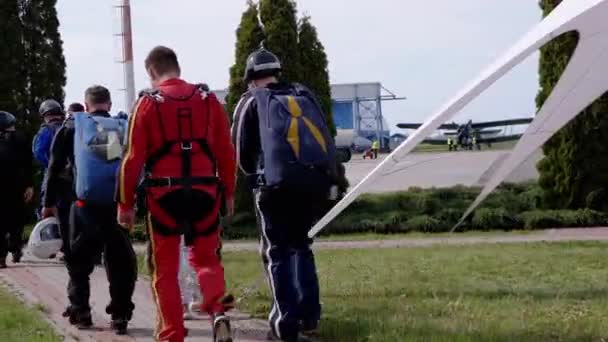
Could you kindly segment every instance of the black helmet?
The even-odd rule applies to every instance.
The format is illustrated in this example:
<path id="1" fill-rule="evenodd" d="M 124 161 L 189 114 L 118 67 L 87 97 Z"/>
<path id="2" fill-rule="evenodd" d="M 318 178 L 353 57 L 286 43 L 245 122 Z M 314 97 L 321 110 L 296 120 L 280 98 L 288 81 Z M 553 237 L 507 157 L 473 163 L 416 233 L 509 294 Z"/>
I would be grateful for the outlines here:
<path id="1" fill-rule="evenodd" d="M 246 82 L 271 76 L 278 76 L 282 70 L 281 63 L 277 56 L 271 52 L 263 48 L 262 48 L 250 54 L 247 59 L 244 80 Z"/>
<path id="2" fill-rule="evenodd" d="M 39 109 L 39 113 L 41 116 L 52 115 L 64 115 L 64 113 L 63 108 L 61 104 L 55 100 L 51 99 L 49 99 L 42 102 Z"/>
<path id="3" fill-rule="evenodd" d="M 10 128 L 15 126 L 16 122 L 16 119 L 14 115 L 10 113 L 4 111 L 0 111 L 0 131 L 4 131 Z"/>

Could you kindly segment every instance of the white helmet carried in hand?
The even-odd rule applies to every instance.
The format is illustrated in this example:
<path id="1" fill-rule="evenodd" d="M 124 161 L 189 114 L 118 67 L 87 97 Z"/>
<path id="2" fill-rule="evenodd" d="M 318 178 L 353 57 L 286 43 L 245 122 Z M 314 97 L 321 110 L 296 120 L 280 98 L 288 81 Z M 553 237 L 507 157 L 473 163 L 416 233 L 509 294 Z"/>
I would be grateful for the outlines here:
<path id="1" fill-rule="evenodd" d="M 29 252 L 35 257 L 41 259 L 49 259 L 58 253 L 62 246 L 62 241 L 60 233 L 59 224 L 58 220 L 54 217 L 49 217 L 36 224 L 29 238 L 28 247 Z"/>

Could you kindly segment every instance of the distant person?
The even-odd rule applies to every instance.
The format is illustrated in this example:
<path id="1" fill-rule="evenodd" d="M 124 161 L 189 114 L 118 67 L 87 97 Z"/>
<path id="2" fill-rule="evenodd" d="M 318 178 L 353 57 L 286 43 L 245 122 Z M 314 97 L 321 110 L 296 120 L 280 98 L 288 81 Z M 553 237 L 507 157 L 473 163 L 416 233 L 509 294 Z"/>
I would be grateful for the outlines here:
<path id="1" fill-rule="evenodd" d="M 6 259 L 9 251 L 12 255 L 12 262 L 17 263 L 21 262 L 23 243 L 23 232 L 26 214 L 26 204 L 31 202 L 34 193 L 33 188 L 33 177 L 32 152 L 31 145 L 25 135 L 15 129 L 16 119 L 11 113 L 0 111 L 0 179 L 2 183 L 0 191 L 0 235 L 0 268 L 7 268 Z"/>
<path id="2" fill-rule="evenodd" d="M 374 140 L 371 147 L 374 157 L 373 159 L 377 159 L 378 158 L 379 148 L 380 150 L 380 145 L 378 140 Z"/>
<path id="3" fill-rule="evenodd" d="M 308 334 L 316 332 L 321 316 L 318 279 L 314 257 L 311 247 L 312 241 L 307 235 L 314 222 L 323 214 L 332 188 L 337 182 L 335 148 L 324 114 L 315 96 L 303 85 L 278 82 L 282 64 L 269 50 L 261 49 L 248 56 L 244 81 L 249 85 L 249 91 L 243 95 L 235 111 L 232 132 L 236 142 L 240 167 L 247 177 L 255 195 L 257 213 L 261 227 L 263 259 L 273 299 L 272 309 L 269 316 L 270 331 L 268 336 L 269 340 L 296 341 L 302 337 L 299 333 Z"/>
<path id="4" fill-rule="evenodd" d="M 174 51 L 166 47 L 159 46 L 151 50 L 144 63 L 154 89 L 143 92 L 130 119 L 127 151 L 120 172 L 120 201 L 118 219 L 123 226 L 132 228 L 135 218 L 134 205 L 136 189 L 145 166 L 146 177 L 144 181 L 146 205 L 149 212 L 147 224 L 151 242 L 150 267 L 160 324 L 156 333 L 157 341 L 183 342 L 187 331 L 184 326 L 182 302 L 178 280 L 181 235 L 190 251 L 189 260 L 197 274 L 202 296 L 201 312 L 208 314 L 212 320 L 214 342 L 232 342 L 229 319 L 224 313 L 235 305 L 233 297 L 226 294 L 224 271 L 221 261 L 221 231 L 220 222 L 221 208 L 226 207 L 228 215 L 232 215 L 236 176 L 236 165 L 234 148 L 231 142 L 228 119 L 222 105 L 206 86 L 190 84 L 180 78 L 181 69 Z"/>
<path id="5" fill-rule="evenodd" d="M 85 91 L 86 112 L 74 113 L 72 120 L 67 120 L 57 133 L 53 145 L 45 192 L 43 217 L 57 216 L 56 204 L 63 190 L 62 174 L 68 165 L 72 165 L 77 200 L 71 206 L 70 249 L 66 262 L 69 276 L 68 295 L 70 303 L 64 314 L 72 324 L 79 328 L 86 329 L 93 325 L 91 314 L 89 278 L 94 269 L 94 265 L 102 250 L 109 282 L 110 302 L 106 309 L 107 313 L 111 315 L 111 327 L 119 335 L 125 335 L 134 309 L 132 298 L 137 277 L 137 266 L 136 257 L 128 235 L 128 231 L 119 226 L 116 220 L 116 205 L 115 197 L 116 177 L 123 150 L 122 142 L 125 134 L 126 121 L 110 117 L 109 113 L 112 105 L 110 92 L 102 86 L 92 86 Z"/>
<path id="6" fill-rule="evenodd" d="M 72 116 L 75 113 L 81 112 L 85 112 L 85 107 L 80 103 L 74 102 L 76 103 L 72 103 L 68 106 L 67 113 L 68 117 Z"/>
<path id="7" fill-rule="evenodd" d="M 62 125 L 65 118 L 65 113 L 63 107 L 58 101 L 51 99 L 47 99 L 41 103 L 39 110 L 39 114 L 42 119 L 42 122 L 38 131 L 34 136 L 32 145 L 34 157 L 41 167 L 40 169 L 43 183 L 46 181 L 46 170 L 47 170 L 50 157 L 51 144 L 56 133 Z M 42 208 L 42 202 L 40 206 L 36 211 L 37 217 L 41 219 L 40 212 Z M 41 189 L 45 189 L 45 186 L 41 184 Z M 40 198 L 42 199 L 44 195 L 42 192 Z"/>

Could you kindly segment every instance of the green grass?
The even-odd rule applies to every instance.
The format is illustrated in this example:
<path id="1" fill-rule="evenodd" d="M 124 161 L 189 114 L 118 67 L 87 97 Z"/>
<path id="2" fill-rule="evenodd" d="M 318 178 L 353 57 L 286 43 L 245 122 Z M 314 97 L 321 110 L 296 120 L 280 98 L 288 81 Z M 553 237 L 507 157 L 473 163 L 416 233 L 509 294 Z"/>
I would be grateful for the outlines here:
<path id="1" fill-rule="evenodd" d="M 38 305 L 33 308 L 28 308 L 5 290 L 4 288 L 0 287 L 0 341 L 5 342 L 52 342 L 61 340 L 54 332 L 52 328 L 42 319 L 41 315 L 45 310 L 44 306 Z"/>
<path id="2" fill-rule="evenodd" d="M 600 243 L 562 243 L 556 244 L 537 243 L 511 245 L 441 246 L 427 248 L 321 251 L 317 255 L 324 310 L 321 334 L 323 341 L 604 341 L 608 336 L 608 245 Z M 252 292 L 245 291 L 261 277 L 260 258 L 255 252 L 224 253 L 224 260 L 229 288 L 239 297 L 248 292 L 239 307 L 260 317 L 265 317 L 269 308 L 269 298 L 265 283 L 260 283 L 260 289 Z"/>

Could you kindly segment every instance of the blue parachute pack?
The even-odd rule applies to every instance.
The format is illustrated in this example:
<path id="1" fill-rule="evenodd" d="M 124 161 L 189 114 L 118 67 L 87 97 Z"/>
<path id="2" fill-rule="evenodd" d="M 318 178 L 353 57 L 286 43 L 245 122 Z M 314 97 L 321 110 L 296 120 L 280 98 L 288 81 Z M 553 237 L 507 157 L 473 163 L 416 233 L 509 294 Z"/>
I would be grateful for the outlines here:
<path id="1" fill-rule="evenodd" d="M 291 87 L 284 89 L 259 88 L 251 91 L 256 100 L 258 112 L 260 136 L 263 155 L 263 171 L 264 185 L 270 187 L 278 187 L 300 191 L 318 191 L 320 186 L 327 187 L 335 178 L 335 144 L 328 128 L 324 114 L 319 104 L 313 94 L 303 86 L 295 84 Z"/>
<path id="2" fill-rule="evenodd" d="M 115 193 L 117 176 L 126 143 L 128 121 L 123 118 L 95 116 L 88 113 L 74 113 L 74 120 L 75 135 L 74 140 L 74 149 L 76 172 L 76 193 L 78 199 L 99 204 L 110 204 L 115 202 Z"/>

